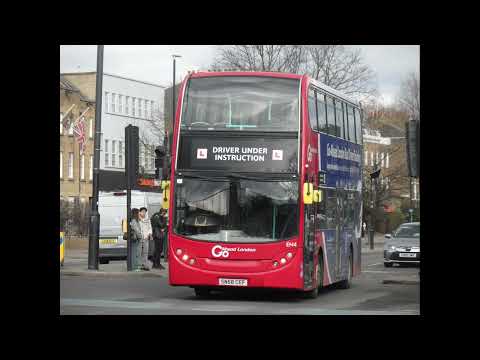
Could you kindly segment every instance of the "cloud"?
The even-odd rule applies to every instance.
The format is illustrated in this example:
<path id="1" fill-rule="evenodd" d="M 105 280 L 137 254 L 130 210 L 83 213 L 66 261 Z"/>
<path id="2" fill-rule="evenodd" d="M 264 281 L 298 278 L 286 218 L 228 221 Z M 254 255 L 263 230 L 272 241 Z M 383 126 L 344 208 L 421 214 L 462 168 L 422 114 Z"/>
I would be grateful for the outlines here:
<path id="1" fill-rule="evenodd" d="M 171 86 L 173 68 L 171 54 L 183 55 L 176 62 L 176 77 L 177 81 L 183 78 L 189 70 L 196 70 L 207 69 L 214 59 L 216 46 L 210 45 L 105 45 L 104 56 L 104 72 L 111 73 L 136 79 L 160 84 L 166 86 Z M 361 49 L 365 61 L 376 72 L 379 91 L 386 99 L 393 99 L 399 91 L 402 78 L 410 71 L 419 72 L 419 45 L 356 45 L 351 47 Z M 96 71 L 96 45 L 61 45 L 60 50 L 60 72 Z"/>

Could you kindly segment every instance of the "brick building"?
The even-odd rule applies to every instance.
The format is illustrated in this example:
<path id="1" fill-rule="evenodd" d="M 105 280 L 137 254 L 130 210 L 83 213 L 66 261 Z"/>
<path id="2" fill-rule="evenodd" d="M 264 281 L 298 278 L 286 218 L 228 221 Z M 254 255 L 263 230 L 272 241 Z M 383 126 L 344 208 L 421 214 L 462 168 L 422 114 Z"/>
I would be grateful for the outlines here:
<path id="1" fill-rule="evenodd" d="M 93 165 L 93 143 L 95 111 L 95 101 L 83 93 L 74 85 L 62 76 L 60 76 L 60 197 L 73 202 L 77 199 L 82 202 L 87 202 L 92 195 Z M 80 155 L 80 146 L 75 139 L 73 132 L 73 126 L 65 130 L 62 124 L 63 116 L 73 104 L 75 106 L 72 111 L 67 115 L 72 121 L 76 119 L 88 108 L 91 109 L 85 114 L 86 128 L 85 126 L 87 140 L 84 154 Z"/>

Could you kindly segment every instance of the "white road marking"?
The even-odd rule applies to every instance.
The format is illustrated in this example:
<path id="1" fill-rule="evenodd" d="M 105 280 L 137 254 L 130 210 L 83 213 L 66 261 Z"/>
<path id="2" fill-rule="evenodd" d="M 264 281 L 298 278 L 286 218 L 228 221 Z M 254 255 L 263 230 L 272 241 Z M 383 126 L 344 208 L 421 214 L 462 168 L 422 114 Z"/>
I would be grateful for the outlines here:
<path id="1" fill-rule="evenodd" d="M 383 263 L 379 262 L 381 263 L 378 263 L 367 265 L 367 267 L 372 266 L 380 265 Z"/>
<path id="2" fill-rule="evenodd" d="M 367 270 L 363 270 L 362 273 L 392 273 L 388 271 L 375 271 Z"/>

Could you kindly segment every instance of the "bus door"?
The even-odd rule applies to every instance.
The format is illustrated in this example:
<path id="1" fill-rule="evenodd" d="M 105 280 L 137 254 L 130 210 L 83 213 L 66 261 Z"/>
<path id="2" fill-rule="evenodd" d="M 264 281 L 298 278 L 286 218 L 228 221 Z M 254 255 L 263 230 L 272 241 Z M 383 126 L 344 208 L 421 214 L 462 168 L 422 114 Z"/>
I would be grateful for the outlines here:
<path id="1" fill-rule="evenodd" d="M 315 248 L 315 240 L 316 206 L 313 204 L 305 204 L 304 207 L 304 245 L 303 250 L 304 254 L 303 261 L 304 287 L 311 287 L 313 284 L 314 270 L 315 272 L 314 264 L 315 256 L 314 252 Z"/>
<path id="2" fill-rule="evenodd" d="M 336 194 L 337 192 L 337 207 L 336 226 L 335 249 L 335 279 L 339 279 L 342 267 L 342 257 L 341 253 L 342 247 L 342 241 L 344 234 L 344 227 L 345 219 L 344 212 L 346 203 L 345 198 L 346 195 L 345 190 L 338 188 Z"/>

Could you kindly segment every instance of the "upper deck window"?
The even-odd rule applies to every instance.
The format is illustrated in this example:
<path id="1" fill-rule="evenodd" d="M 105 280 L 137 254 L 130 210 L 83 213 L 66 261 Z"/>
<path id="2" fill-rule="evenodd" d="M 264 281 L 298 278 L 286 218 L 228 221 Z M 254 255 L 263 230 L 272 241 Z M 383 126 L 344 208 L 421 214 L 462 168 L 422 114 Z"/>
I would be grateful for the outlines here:
<path id="1" fill-rule="evenodd" d="M 226 76 L 222 77 L 195 78 L 189 80 L 185 93 L 181 125 L 181 129 L 202 130 L 213 129 L 217 130 L 268 131 L 298 131 L 299 121 L 299 80 L 267 77 Z"/>

